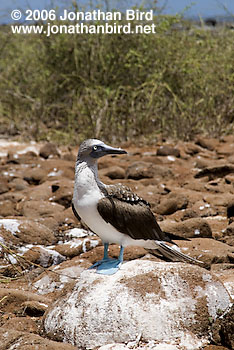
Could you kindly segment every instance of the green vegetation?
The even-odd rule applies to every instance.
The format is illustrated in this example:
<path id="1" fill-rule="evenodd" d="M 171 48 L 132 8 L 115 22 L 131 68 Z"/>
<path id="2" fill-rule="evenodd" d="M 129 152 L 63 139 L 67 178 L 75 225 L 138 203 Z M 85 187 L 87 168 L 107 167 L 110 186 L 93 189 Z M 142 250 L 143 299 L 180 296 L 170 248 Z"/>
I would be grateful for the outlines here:
<path id="1" fill-rule="evenodd" d="M 234 31 L 224 29 L 206 30 L 184 22 L 178 17 L 168 17 L 156 16 L 157 34 L 126 35 L 122 34 L 106 35 L 77 35 L 59 34 L 48 37 L 44 35 L 13 35 L 9 26 L 2 26 L 0 30 L 0 133 L 19 134 L 25 138 L 48 139 L 63 143 L 75 143 L 86 137 L 97 137 L 109 141 L 114 138 L 120 140 L 136 138 L 140 140 L 155 139 L 159 133 L 167 137 L 178 138 L 186 140 L 192 139 L 198 132 L 216 136 L 234 131 Z M 185 29 L 178 29 L 182 25 Z"/>

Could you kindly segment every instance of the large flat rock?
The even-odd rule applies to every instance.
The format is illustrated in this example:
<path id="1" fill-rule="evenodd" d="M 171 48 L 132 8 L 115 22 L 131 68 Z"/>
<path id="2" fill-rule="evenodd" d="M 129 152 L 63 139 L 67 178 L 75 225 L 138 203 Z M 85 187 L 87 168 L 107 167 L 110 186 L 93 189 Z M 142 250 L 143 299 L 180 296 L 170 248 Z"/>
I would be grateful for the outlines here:
<path id="1" fill-rule="evenodd" d="M 215 321 L 228 307 L 230 303 L 230 296 L 221 282 L 213 275 L 204 269 L 197 266 L 180 263 L 164 263 L 145 260 L 135 260 L 123 264 L 121 268 L 115 275 L 109 276 L 99 275 L 92 271 L 88 270 L 82 272 L 77 283 L 66 290 L 48 310 L 45 316 L 44 323 L 46 334 L 54 340 L 67 342 L 82 348 L 93 348 L 113 343 L 125 343 L 135 340 L 140 333 L 145 342 L 153 341 L 160 342 L 172 342 L 176 340 L 177 344 L 183 343 L 186 338 L 192 339 L 189 349 L 196 349 L 203 344 L 208 343 L 207 336 L 211 321 Z"/>

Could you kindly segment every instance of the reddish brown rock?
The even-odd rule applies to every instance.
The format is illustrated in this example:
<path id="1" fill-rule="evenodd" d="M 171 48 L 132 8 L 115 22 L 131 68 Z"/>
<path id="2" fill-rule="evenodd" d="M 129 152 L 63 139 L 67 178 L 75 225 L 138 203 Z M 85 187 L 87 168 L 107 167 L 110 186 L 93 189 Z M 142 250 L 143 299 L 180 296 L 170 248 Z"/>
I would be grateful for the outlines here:
<path id="1" fill-rule="evenodd" d="M 168 168 L 161 166 L 157 166 L 153 164 L 146 162 L 140 161 L 142 162 L 136 162 L 132 164 L 128 167 L 126 171 L 126 175 L 127 179 L 132 179 L 139 180 L 145 178 L 152 178 L 155 176 L 164 177 L 173 176 L 172 173 L 169 168 Z"/>
<path id="2" fill-rule="evenodd" d="M 99 245 L 101 245 L 101 240 L 97 237 L 84 237 L 86 238 L 74 239 L 69 242 L 62 244 L 58 245 L 54 248 L 56 252 L 58 252 L 64 256 L 71 258 L 72 258 L 81 254 L 82 253 L 87 252 Z"/>
<path id="3" fill-rule="evenodd" d="M 186 143 L 185 146 L 185 153 L 190 154 L 188 155 L 195 156 L 193 155 L 198 154 L 201 150 L 202 149 L 193 143 Z"/>
<path id="4" fill-rule="evenodd" d="M 36 323 L 32 318 L 26 317 L 12 317 L 4 323 L 4 327 L 5 329 L 9 329 L 21 332 L 25 332 L 27 329 L 27 332 L 32 333 L 39 333 L 39 331 L 38 327 Z"/>
<path id="5" fill-rule="evenodd" d="M 59 156 L 60 154 L 55 144 L 54 144 L 50 142 L 47 143 L 43 146 L 40 148 L 39 154 L 41 157 L 46 159 L 50 157 Z"/>
<path id="6" fill-rule="evenodd" d="M 217 342 L 222 344 L 228 348 L 229 349 L 234 349 L 234 307 L 232 303 L 231 310 L 225 314 L 224 314 L 222 318 L 217 319 L 215 323 L 212 328 L 213 337 L 216 341 Z"/>
<path id="7" fill-rule="evenodd" d="M 162 145 L 164 146 L 160 146 L 157 150 L 156 154 L 158 155 L 156 156 L 168 156 L 172 155 L 170 156 L 180 157 L 180 153 L 179 149 L 176 148 L 168 145 Z"/>
<path id="8" fill-rule="evenodd" d="M 10 347 L 15 350 L 30 350 L 34 349 L 41 350 L 76 350 L 77 348 L 69 344 L 52 341 L 31 333 L 19 331 L 13 329 L 9 329 L 5 327 L 0 327 L 1 350 L 6 350 Z"/>
<path id="9" fill-rule="evenodd" d="M 15 312 L 18 310 L 22 310 L 22 306 L 24 302 L 31 301 L 35 301 L 43 304 L 47 307 L 49 305 L 51 301 L 48 297 L 40 296 L 35 293 L 29 292 L 24 290 L 8 288 L 0 288 L 0 292 L 1 308 L 3 310 L 7 310 L 7 312 Z"/>
<path id="10" fill-rule="evenodd" d="M 32 317 L 39 317 L 43 315 L 47 309 L 48 307 L 48 305 L 34 300 L 30 301 L 26 301 L 23 303 L 22 304 L 23 313 L 28 315 Z"/>
<path id="11" fill-rule="evenodd" d="M 12 219 L 8 218 L 0 220 L 0 227 L 2 236 L 6 241 L 10 241 L 17 245 L 28 244 L 34 244 L 49 245 L 53 244 L 56 240 L 53 232 L 47 227 L 34 220 L 25 219 L 17 216 L 17 219 Z"/>
<path id="12" fill-rule="evenodd" d="M 46 173 L 43 169 L 36 167 L 35 168 L 27 169 L 24 173 L 24 177 L 23 175 L 24 180 L 28 182 L 30 184 L 37 185 L 41 183 L 43 183 L 46 178 Z"/>
<path id="13" fill-rule="evenodd" d="M 234 187 L 234 175 L 227 175 L 225 178 L 225 182 L 228 184 L 232 184 Z"/>
<path id="14" fill-rule="evenodd" d="M 217 148 L 217 147 L 219 143 L 220 142 L 216 139 L 212 138 L 208 138 L 198 137 L 195 143 L 203 148 L 205 148 L 211 151 L 212 151 Z"/>
<path id="15" fill-rule="evenodd" d="M 216 264 L 230 263 L 234 261 L 234 249 L 228 245 L 224 243 L 211 238 L 192 238 L 191 241 L 176 241 L 182 252 L 202 261 L 207 265 Z"/>
<path id="16" fill-rule="evenodd" d="M 224 177 L 229 174 L 234 173 L 234 166 L 232 165 L 226 164 L 228 165 L 224 165 L 218 166 L 205 168 L 193 176 L 196 178 L 200 178 L 203 177 L 208 176 L 209 180 L 212 180 L 216 178 Z"/>
<path id="17" fill-rule="evenodd" d="M 2 178 L 0 180 L 0 194 L 2 194 L 6 192 L 8 192 L 9 188 L 8 181 L 6 179 Z"/>
<path id="18" fill-rule="evenodd" d="M 234 197 L 233 195 L 233 199 L 229 201 L 228 205 L 227 206 L 227 217 L 229 218 L 234 217 Z"/>
<path id="19" fill-rule="evenodd" d="M 51 182 L 49 181 L 44 182 L 44 183 L 37 186 L 33 188 L 30 188 L 30 191 L 27 192 L 27 195 L 30 200 L 37 200 L 35 201 L 42 200 L 50 200 L 48 199 L 52 197 L 52 193 Z"/>
<path id="20" fill-rule="evenodd" d="M 23 254 L 23 258 L 26 259 L 26 263 L 29 262 L 39 265 L 43 267 L 48 267 L 52 265 L 56 265 L 59 264 L 65 260 L 66 260 L 65 256 L 62 255 L 56 251 L 52 249 L 50 249 L 43 247 L 39 247 L 35 246 L 30 249 L 25 253 Z"/>
<path id="21" fill-rule="evenodd" d="M 16 215 L 17 211 L 15 209 L 15 203 L 11 202 L 13 201 L 7 200 L 3 200 L 5 201 L 0 201 L 0 216 L 5 217 L 9 216 L 13 216 Z"/>
<path id="22" fill-rule="evenodd" d="M 158 206 L 156 207 L 155 211 L 159 214 L 164 215 L 168 215 L 172 214 L 178 210 L 184 209 L 186 208 L 188 204 L 188 200 L 187 197 L 182 195 L 171 192 L 171 193 L 164 197 L 163 198 Z"/>
<path id="23" fill-rule="evenodd" d="M 50 198 L 50 200 L 64 206 L 66 208 L 70 207 L 71 205 L 72 198 L 73 194 L 73 191 L 74 181 L 67 179 L 61 179 L 58 181 L 56 181 L 51 185 L 52 195 Z"/>
<path id="24" fill-rule="evenodd" d="M 33 200 L 29 201 L 26 201 L 22 203 L 21 204 L 22 209 L 21 210 L 23 216 L 31 218 L 48 217 L 53 217 L 64 210 L 63 206 L 53 202 L 47 202 L 40 200 L 38 201 Z"/>
<path id="25" fill-rule="evenodd" d="M 22 191 L 26 189 L 29 185 L 28 182 L 20 178 L 16 178 L 12 180 L 9 184 L 11 190 L 18 191 Z"/>
<path id="26" fill-rule="evenodd" d="M 177 234 L 182 237 L 188 238 L 199 237 L 212 237 L 212 232 L 210 227 L 207 221 L 201 218 L 193 218 L 180 222 L 172 222 L 168 220 L 166 220 L 160 223 L 161 228 L 165 231 Z"/>
<path id="27" fill-rule="evenodd" d="M 231 246 L 234 246 L 234 222 L 231 223 L 231 224 L 227 226 L 223 233 L 222 241 L 223 241 Z"/>
<path id="28" fill-rule="evenodd" d="M 104 169 L 100 171 L 100 175 L 109 177 L 109 178 L 113 180 L 114 179 L 121 179 L 125 178 L 125 170 L 122 168 L 118 166 L 111 166 L 113 167 L 104 168 Z"/>

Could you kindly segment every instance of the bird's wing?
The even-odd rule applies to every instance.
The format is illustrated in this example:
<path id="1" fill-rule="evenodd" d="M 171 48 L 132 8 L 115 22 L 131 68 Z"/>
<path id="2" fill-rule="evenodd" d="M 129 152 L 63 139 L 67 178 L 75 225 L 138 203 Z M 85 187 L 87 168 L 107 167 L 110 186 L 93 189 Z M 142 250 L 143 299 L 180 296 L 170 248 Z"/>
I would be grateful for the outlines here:
<path id="1" fill-rule="evenodd" d="M 128 235 L 133 239 L 156 240 L 169 240 L 162 231 L 157 223 L 155 218 L 150 208 L 150 204 L 132 192 L 129 188 L 122 186 L 116 186 L 114 185 L 105 187 L 105 197 L 100 200 L 97 207 L 99 213 L 105 221 L 109 223 L 122 233 Z"/>

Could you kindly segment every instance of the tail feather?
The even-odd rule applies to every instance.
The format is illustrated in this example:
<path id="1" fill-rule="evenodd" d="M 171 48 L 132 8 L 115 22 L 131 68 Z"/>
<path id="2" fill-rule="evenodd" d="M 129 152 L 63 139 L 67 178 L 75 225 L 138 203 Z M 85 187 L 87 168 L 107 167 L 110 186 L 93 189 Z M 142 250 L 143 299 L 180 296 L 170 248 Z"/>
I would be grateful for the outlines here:
<path id="1" fill-rule="evenodd" d="M 188 241 L 192 241 L 188 238 L 187 238 L 177 235 L 176 234 L 164 231 L 163 232 L 165 235 L 165 239 L 166 237 L 165 241 L 172 243 L 176 245 L 178 245 L 174 242 L 172 241 L 174 240 L 179 240 Z"/>
<path id="2" fill-rule="evenodd" d="M 170 260 L 175 261 L 182 261 L 182 262 L 186 261 L 190 263 L 203 264 L 204 264 L 203 262 L 184 254 L 177 250 L 172 247 L 171 247 L 162 241 L 155 241 L 156 247 L 157 250 L 164 256 Z"/>

